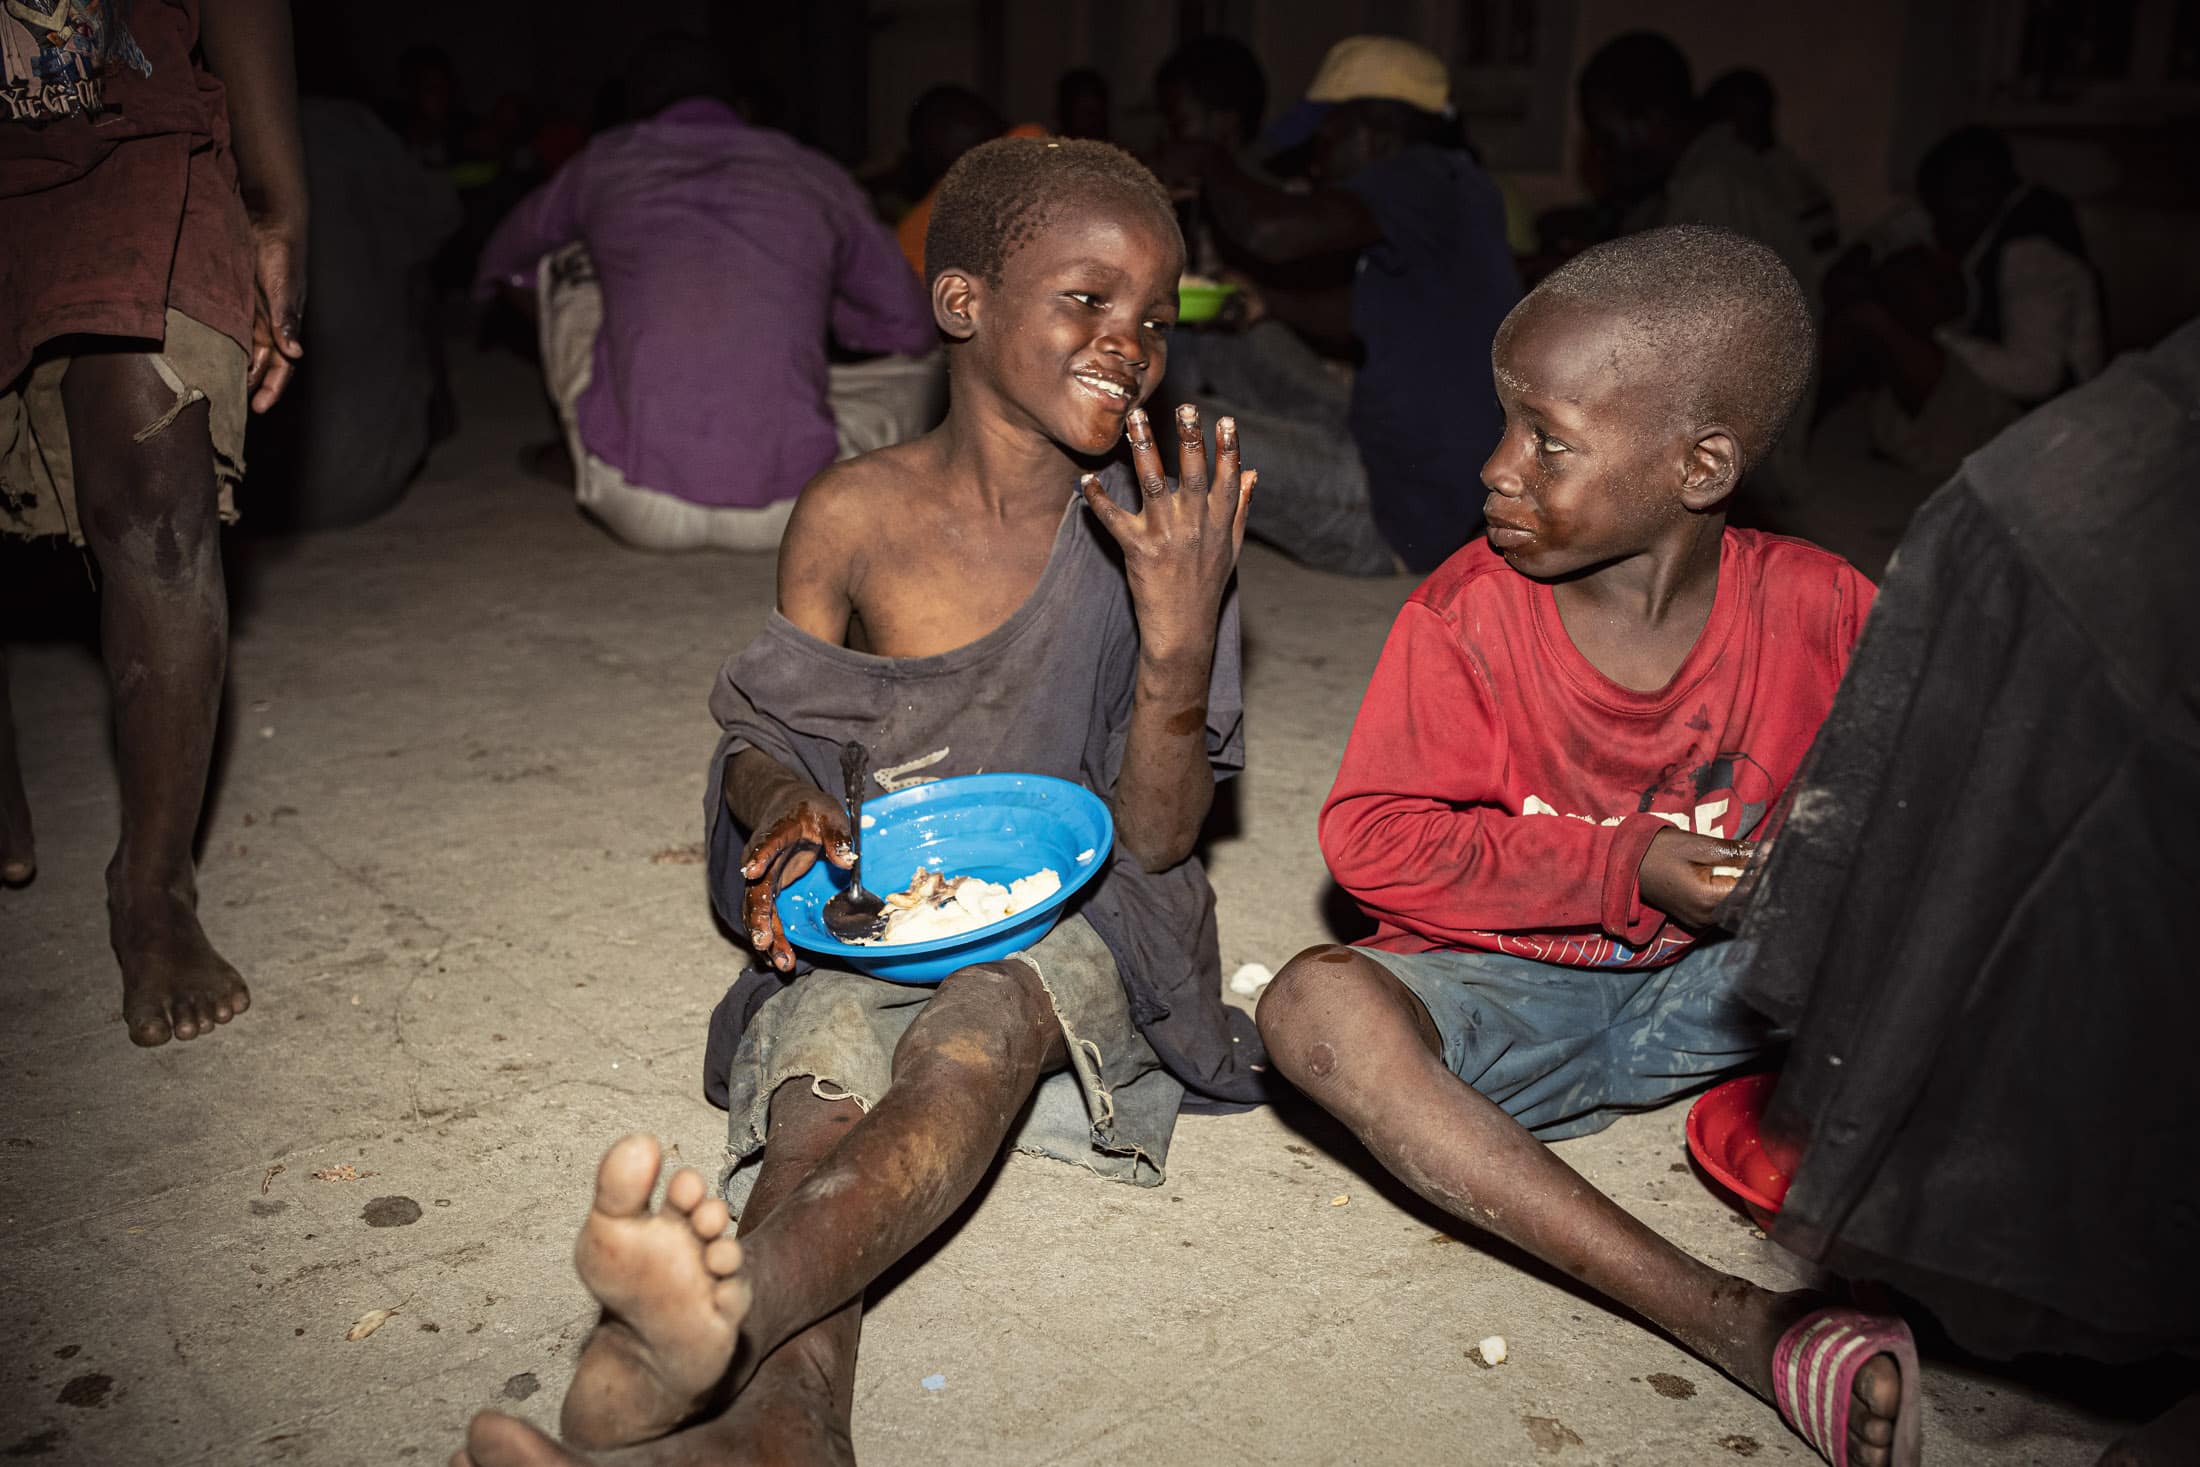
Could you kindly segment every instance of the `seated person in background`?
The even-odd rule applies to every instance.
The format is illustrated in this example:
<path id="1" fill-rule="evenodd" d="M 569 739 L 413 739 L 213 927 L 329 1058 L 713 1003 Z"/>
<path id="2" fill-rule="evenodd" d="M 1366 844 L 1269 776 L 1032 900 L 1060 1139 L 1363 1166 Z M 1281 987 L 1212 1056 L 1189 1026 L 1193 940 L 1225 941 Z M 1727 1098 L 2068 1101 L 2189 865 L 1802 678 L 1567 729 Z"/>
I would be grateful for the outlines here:
<path id="1" fill-rule="evenodd" d="M 2069 199 L 2021 180 L 2005 137 L 1988 127 L 1966 127 L 1939 141 L 1919 163 L 1916 207 L 1896 214 L 1846 257 L 1829 281 L 1824 373 L 1828 399 L 1862 388 L 1875 388 L 1874 446 L 1904 465 L 1939 477 L 1953 472 L 1961 459 L 2033 406 L 2099 373 L 2105 357 L 2101 288 Z"/>
<path id="2" fill-rule="evenodd" d="M 1803 289 L 1815 322 L 1819 315 L 1821 280 L 1838 243 L 1829 206 L 1796 181 L 1793 155 L 1761 145 L 1770 128 L 1769 103 L 1761 135 L 1746 112 L 1742 122 L 1697 102 L 1688 60 L 1661 32 L 1639 31 L 1617 36 L 1591 56 L 1577 82 L 1578 102 L 1587 138 L 1585 155 L 1592 191 L 1618 233 L 1684 223 L 1711 225 L 1742 234 L 1776 251 Z M 1812 413 L 1807 412 L 1754 469 L 1746 493 L 1761 506 L 1794 505 L 1810 496 L 1806 454 Z"/>
<path id="3" fill-rule="evenodd" d="M 661 36 L 644 43 L 629 70 L 629 98 L 638 121 L 600 135 L 502 222 L 483 251 L 477 288 L 539 283 L 544 369 L 572 450 L 578 502 L 620 539 L 643 549 L 772 549 L 806 480 L 833 460 L 922 430 L 937 387 L 903 363 L 884 364 L 907 383 L 905 408 L 836 424 L 827 334 L 849 350 L 917 355 L 933 351 L 937 337 L 922 295 L 860 190 L 838 165 L 780 133 L 747 126 L 722 99 L 727 84 L 722 60 L 699 37 Z"/>
<path id="4" fill-rule="evenodd" d="M 255 532 L 330 529 L 363 522 L 395 506 L 429 451 L 436 380 L 429 263 L 462 222 L 459 199 L 446 174 L 423 167 L 370 108 L 343 95 L 307 95 L 299 103 L 299 123 L 316 223 L 308 242 L 308 284 L 314 310 L 312 357 L 301 362 L 298 381 L 256 428 L 251 475 Z"/>
<path id="5" fill-rule="evenodd" d="M 1059 136 L 1104 141 L 1110 140 L 1112 131 L 1110 90 L 1106 79 L 1098 72 L 1089 68 L 1077 68 L 1064 73 L 1056 84 L 1056 132 Z"/>
<path id="6" fill-rule="evenodd" d="M 924 246 L 933 203 L 940 181 L 952 164 L 973 147 L 1004 134 L 1007 126 L 995 108 L 980 95 L 966 87 L 942 84 L 926 91 L 912 106 L 907 123 L 908 149 L 902 168 L 905 197 L 915 200 L 900 212 L 896 226 L 896 240 L 913 274 L 921 281 L 925 278 Z"/>
<path id="7" fill-rule="evenodd" d="M 1898 1432 L 1914 1431 L 1914 1353 L 1899 1325 L 1819 1308 L 1822 1300 L 1763 1291 L 1687 1256 L 1596 1190 L 1542 1142 L 1599 1131 L 1618 1114 L 1658 1106 L 1758 1057 L 1770 1034 L 1736 995 L 1731 944 L 1707 930 L 1748 857 L 1756 827 L 1796 770 L 1829 706 L 1872 597 L 1870 582 L 1837 557 L 1799 541 L 1725 527 L 1727 500 L 1745 469 L 1772 447 L 1801 397 L 1812 353 L 1802 291 L 1772 251 L 1724 230 L 1678 226 L 1595 246 L 1552 274 L 1506 319 L 1493 351 L 1506 434 L 1483 468 L 1489 540 L 1461 551 L 1407 600 L 1369 686 L 1318 830 L 1331 873 L 1379 924 L 1367 946 L 1316 948 L 1293 958 L 1263 995 L 1257 1019 L 1277 1069 L 1342 1120 L 1399 1179 L 1452 1216 L 1493 1232 L 1633 1311 L 1783 1410 L 1837 1423 L 1852 1463 L 1885 1463 Z M 1774 1362 L 1814 1363 L 1828 1342 L 1857 1344 L 1847 1369 L 1814 1373 L 1803 1401 Z"/>
<path id="8" fill-rule="evenodd" d="M 1253 1027 L 1221 1003 L 1213 891 L 1192 851 L 1215 786 L 1243 760 L 1235 567 L 1253 482 L 1228 421 L 1218 423 L 1212 472 L 1196 416 L 1177 417 L 1182 484 L 1167 484 L 1141 404 L 1163 372 L 1183 255 L 1169 197 L 1129 155 L 1099 142 L 1000 139 L 966 154 L 942 183 L 928 241 L 934 317 L 948 338 L 954 389 L 948 421 L 931 435 L 828 470 L 803 493 L 779 560 L 779 613 L 722 674 L 711 703 L 727 732 L 714 758 L 707 815 L 713 898 L 762 960 L 714 1015 L 707 1084 L 731 1109 L 727 1198 L 739 1211 L 741 1243 L 720 1238 L 729 1210 L 685 1171 L 648 1212 L 659 1153 L 646 1137 L 623 1140 L 605 1157 L 577 1256 L 607 1314 L 585 1347 L 562 1414 L 569 1442 L 603 1448 L 682 1432 L 657 1460 L 845 1461 L 864 1289 L 958 1209 L 1007 1141 L 1123 1182 L 1158 1185 L 1185 1090 L 1244 1103 L 1263 1097 Z M 776 918 L 775 894 L 821 857 L 845 865 L 850 832 L 838 797 L 840 740 L 864 740 L 886 785 L 992 769 L 1039 772 L 1078 781 L 1111 800 L 1118 842 L 1090 893 L 1031 951 L 957 971 L 931 991 L 797 963 Z M 462 1460 L 484 1467 L 569 1460 L 522 1423 L 488 1414 L 475 1420 Z M 1118 464 L 1092 474 L 1128 434 L 1138 484 Z"/>
<path id="9" fill-rule="evenodd" d="M 1170 180 L 1195 189 L 1223 251 L 1264 273 L 1325 257 L 1356 262 L 1349 277 L 1319 288 L 1262 284 L 1249 304 L 1260 324 L 1236 341 L 1214 332 L 1196 340 L 1177 390 L 1209 412 L 1230 412 L 1263 447 L 1269 466 L 1251 528 L 1254 535 L 1314 567 L 1361 575 L 1431 571 L 1473 534 L 1478 520 L 1461 477 L 1496 444 L 1501 424 L 1486 372 L 1487 343 L 1519 295 L 1501 194 L 1465 147 L 1450 113 L 1448 73 L 1440 57 L 1401 39 L 1359 35 L 1332 47 L 1295 118 L 1312 132 L 1312 191 L 1293 194 L 1251 173 L 1222 141 L 1171 143 L 1161 155 Z M 1349 387 L 1322 363 L 1316 352 L 1363 356 Z"/>
<path id="10" fill-rule="evenodd" d="M 1242 43 L 1224 35 L 1204 34 L 1182 44 L 1164 60 L 1156 75 L 1154 89 L 1163 124 L 1162 145 L 1212 144 L 1229 152 L 1243 172 L 1259 177 L 1263 172 L 1257 146 L 1267 103 L 1266 77 L 1255 55 Z M 1228 266 L 1203 209 L 1179 209 L 1187 229 L 1186 246 L 1191 273 L 1208 277 L 1220 276 Z M 1179 378 L 1184 375 L 1180 338 Z"/>
<path id="11" fill-rule="evenodd" d="M 1787 198 L 1815 264 L 1822 269 L 1835 257 L 1840 237 L 1838 214 L 1830 192 L 1815 171 L 1777 138 L 1777 95 L 1768 77 L 1754 68 L 1736 68 L 1722 74 L 1706 86 L 1698 108 L 1707 130 L 1723 123 L 1742 144 L 1758 153 L 1773 185 Z"/>
<path id="12" fill-rule="evenodd" d="M 1819 283 L 1837 243 L 1819 204 L 1796 191 L 1778 152 L 1764 146 L 1747 118 L 1737 126 L 1732 107 L 1709 95 L 1699 106 L 1687 57 L 1660 32 L 1636 30 L 1607 41 L 1585 64 L 1577 83 L 1577 99 L 1586 135 L 1591 188 L 1621 234 L 1669 224 L 1707 224 L 1745 235 L 1776 251 L 1803 288 L 1815 314 Z"/>

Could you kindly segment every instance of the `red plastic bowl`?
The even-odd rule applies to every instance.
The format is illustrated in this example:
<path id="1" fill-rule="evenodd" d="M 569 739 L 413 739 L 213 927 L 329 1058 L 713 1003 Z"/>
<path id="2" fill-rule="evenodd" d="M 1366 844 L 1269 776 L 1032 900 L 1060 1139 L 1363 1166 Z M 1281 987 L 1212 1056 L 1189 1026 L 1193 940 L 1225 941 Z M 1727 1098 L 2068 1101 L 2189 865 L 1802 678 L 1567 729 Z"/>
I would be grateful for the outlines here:
<path id="1" fill-rule="evenodd" d="M 1690 1109 L 1685 1126 L 1688 1148 L 1699 1165 L 1718 1183 L 1741 1200 L 1758 1226 L 1770 1232 L 1792 1179 L 1764 1152 L 1759 1125 L 1779 1078 L 1776 1073 L 1747 1075 L 1724 1082 L 1702 1095 Z"/>

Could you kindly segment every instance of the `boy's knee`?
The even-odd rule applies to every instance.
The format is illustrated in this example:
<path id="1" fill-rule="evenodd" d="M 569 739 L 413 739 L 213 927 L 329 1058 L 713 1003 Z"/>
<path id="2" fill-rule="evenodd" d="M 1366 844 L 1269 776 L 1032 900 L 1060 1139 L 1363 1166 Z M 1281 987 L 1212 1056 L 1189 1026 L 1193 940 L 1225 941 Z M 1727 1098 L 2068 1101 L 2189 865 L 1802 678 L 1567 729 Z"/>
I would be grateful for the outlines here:
<path id="1" fill-rule="evenodd" d="M 937 1024 L 925 1027 L 940 1058 L 991 1068 L 1010 1068 L 1029 1053 L 1041 1052 L 1059 1028 L 1050 1000 L 1036 973 L 1024 962 L 1009 960 L 962 968 L 943 980 L 932 1004 L 957 1016 L 951 1030 L 941 1035 Z M 917 1029 L 913 1027 L 896 1049 L 897 1070 Z"/>
<path id="2" fill-rule="evenodd" d="M 1365 1001 L 1367 959 L 1340 945 L 1327 944 L 1306 950 L 1290 960 L 1263 991 L 1256 1012 L 1256 1022 L 1271 1056 L 1288 1077 L 1302 1086 L 1328 1078 L 1338 1067 L 1341 1048 L 1350 1042 L 1340 1017 Z"/>
<path id="3" fill-rule="evenodd" d="M 1414 1020 L 1412 995 L 1373 958 L 1336 944 L 1325 944 L 1292 958 L 1267 986 L 1254 1017 L 1270 1057 L 1290 1081 L 1313 1094 L 1351 1069 L 1394 1064 L 1401 1047 L 1426 1047 L 1428 1040 Z"/>

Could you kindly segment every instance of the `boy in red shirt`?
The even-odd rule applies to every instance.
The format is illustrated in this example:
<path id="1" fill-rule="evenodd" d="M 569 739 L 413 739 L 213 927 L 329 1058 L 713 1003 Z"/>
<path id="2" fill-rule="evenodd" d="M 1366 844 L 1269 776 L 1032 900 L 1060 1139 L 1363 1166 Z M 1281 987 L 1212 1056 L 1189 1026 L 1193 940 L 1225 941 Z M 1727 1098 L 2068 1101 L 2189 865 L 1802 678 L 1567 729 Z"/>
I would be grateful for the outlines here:
<path id="1" fill-rule="evenodd" d="M 1899 1426 L 1914 1432 L 1914 1359 L 1888 1322 L 1824 1315 L 1813 1298 L 1762 1291 L 1685 1255 L 1599 1193 L 1540 1142 L 1599 1130 L 1618 1113 L 1657 1106 L 1760 1054 L 1768 1033 L 1734 991 L 1732 945 L 1706 930 L 1750 855 L 1750 837 L 1796 769 L 1828 709 L 1872 596 L 1870 582 L 1839 558 L 1801 542 L 1725 526 L 1733 487 L 1771 449 L 1801 395 L 1814 346 L 1805 297 L 1776 254 L 1729 231 L 1685 226 L 1632 236 L 1587 252 L 1551 276 L 1505 320 L 1492 351 L 1505 434 L 1482 470 L 1488 538 L 1455 554 L 1405 604 L 1373 676 L 1319 827 L 1329 869 L 1379 925 L 1366 946 L 1314 948 L 1292 960 L 1264 995 L 1258 1018 L 1274 1063 L 1422 1196 L 1610 1295 L 1785 1410 L 1795 1387 L 1776 1390 L 1774 1365 L 1832 1332 L 1862 1341 L 1836 1395 L 1810 1407 L 1846 1429 L 1806 1432 L 1837 1461 L 1888 1463 Z"/>

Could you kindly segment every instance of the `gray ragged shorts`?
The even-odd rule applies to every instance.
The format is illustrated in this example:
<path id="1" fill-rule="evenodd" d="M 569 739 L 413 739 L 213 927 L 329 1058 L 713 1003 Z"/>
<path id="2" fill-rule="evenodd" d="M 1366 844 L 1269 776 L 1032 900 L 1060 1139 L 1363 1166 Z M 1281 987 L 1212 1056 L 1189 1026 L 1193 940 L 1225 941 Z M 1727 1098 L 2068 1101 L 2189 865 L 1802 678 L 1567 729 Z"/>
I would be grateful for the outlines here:
<path id="1" fill-rule="evenodd" d="M 1033 948 L 1003 961 L 1025 963 L 1035 972 L 1050 997 L 1072 1059 L 1070 1068 L 1044 1078 L 1008 1136 L 1011 1148 L 1080 1165 L 1110 1179 L 1146 1186 L 1160 1184 L 1182 1090 L 1132 1023 L 1113 955 L 1083 916 L 1067 915 Z M 721 1191 L 737 1215 L 752 1187 L 767 1137 L 770 1099 L 783 1084 L 801 1080 L 823 1099 L 848 1101 L 868 1112 L 891 1087 L 894 1051 L 936 989 L 894 983 L 843 970 L 820 967 L 795 980 L 763 1004 L 742 1034 L 728 1073 L 729 1135 Z"/>
<path id="2" fill-rule="evenodd" d="M 1571 967 L 1475 949 L 1410 954 L 1357 948 L 1401 981 L 1428 1010 L 1442 1038 L 1444 1062 L 1453 1073 L 1546 1141 L 1601 1131 L 1621 1114 L 1655 1108 L 1763 1055 L 1776 1032 L 1737 992 L 1742 944 L 1722 938 L 1699 943 L 1670 965 L 1645 969 Z"/>

